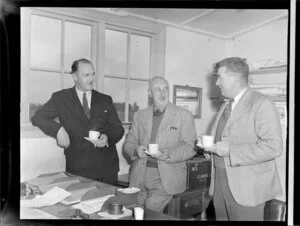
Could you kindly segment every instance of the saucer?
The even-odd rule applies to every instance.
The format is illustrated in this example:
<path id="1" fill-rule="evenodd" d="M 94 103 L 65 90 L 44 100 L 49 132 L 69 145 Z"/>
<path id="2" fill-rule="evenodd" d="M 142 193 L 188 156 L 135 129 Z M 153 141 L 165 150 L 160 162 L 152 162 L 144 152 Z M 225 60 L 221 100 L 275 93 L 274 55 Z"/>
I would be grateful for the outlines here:
<path id="1" fill-rule="evenodd" d="M 116 190 L 119 192 L 126 194 L 133 194 L 138 192 L 142 189 L 140 189 L 136 187 L 132 187 L 123 189 L 121 188 Z"/>
<path id="2" fill-rule="evenodd" d="M 197 143 L 196 146 L 204 149 L 211 148 L 216 146 L 216 144 L 214 144 L 210 146 L 204 146 L 201 144 Z"/>
<path id="3" fill-rule="evenodd" d="M 159 152 L 158 152 L 154 154 L 153 154 L 148 151 L 145 151 L 146 154 L 152 156 L 152 157 L 161 155 L 163 153 Z"/>
<path id="4" fill-rule="evenodd" d="M 93 143 L 98 141 L 100 139 L 90 139 L 89 137 L 85 137 L 83 138 Z"/>

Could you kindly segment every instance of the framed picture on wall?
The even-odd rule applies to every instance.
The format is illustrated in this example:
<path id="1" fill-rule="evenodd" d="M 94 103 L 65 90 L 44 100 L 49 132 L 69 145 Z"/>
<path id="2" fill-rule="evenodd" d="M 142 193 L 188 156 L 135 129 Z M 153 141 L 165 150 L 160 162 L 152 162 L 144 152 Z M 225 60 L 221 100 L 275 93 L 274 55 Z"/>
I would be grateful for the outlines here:
<path id="1" fill-rule="evenodd" d="M 188 110 L 192 113 L 195 118 L 201 118 L 202 100 L 202 89 L 203 88 L 186 86 L 174 85 L 173 88 L 173 104 L 179 106 Z"/>

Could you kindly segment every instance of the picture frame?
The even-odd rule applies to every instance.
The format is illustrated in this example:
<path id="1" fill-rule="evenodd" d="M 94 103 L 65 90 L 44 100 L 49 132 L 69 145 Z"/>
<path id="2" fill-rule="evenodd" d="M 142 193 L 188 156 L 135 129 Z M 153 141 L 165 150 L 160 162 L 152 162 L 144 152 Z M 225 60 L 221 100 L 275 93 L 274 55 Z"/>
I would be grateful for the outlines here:
<path id="1" fill-rule="evenodd" d="M 185 109 L 189 110 L 195 118 L 201 118 L 202 104 L 202 88 L 198 87 L 184 86 L 178 85 L 174 85 L 173 88 L 173 104 L 174 104 Z"/>

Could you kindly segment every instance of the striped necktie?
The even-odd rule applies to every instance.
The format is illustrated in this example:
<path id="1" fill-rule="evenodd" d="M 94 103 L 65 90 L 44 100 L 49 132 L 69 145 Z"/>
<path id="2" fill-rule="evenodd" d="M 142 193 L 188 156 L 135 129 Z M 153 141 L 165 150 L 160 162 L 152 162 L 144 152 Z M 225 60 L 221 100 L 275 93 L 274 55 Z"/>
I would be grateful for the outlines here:
<path id="1" fill-rule="evenodd" d="M 82 101 L 83 107 L 85 113 L 88 118 L 90 117 L 90 111 L 87 100 L 86 93 L 83 93 L 83 97 Z"/>
<path id="2" fill-rule="evenodd" d="M 221 116 L 219 121 L 218 124 L 216 133 L 215 142 L 215 143 L 221 140 L 221 135 L 224 129 L 226 123 L 230 115 L 232 108 L 232 104 L 234 101 L 234 99 L 230 99 L 230 100 L 223 112 L 222 116 Z"/>

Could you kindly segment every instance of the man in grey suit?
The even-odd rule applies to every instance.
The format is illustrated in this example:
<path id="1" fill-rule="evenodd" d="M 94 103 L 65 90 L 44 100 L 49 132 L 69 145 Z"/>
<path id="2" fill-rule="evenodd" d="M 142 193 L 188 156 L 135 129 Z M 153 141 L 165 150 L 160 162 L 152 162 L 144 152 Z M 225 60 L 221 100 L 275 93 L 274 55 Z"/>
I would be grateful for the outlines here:
<path id="1" fill-rule="evenodd" d="M 186 184 L 187 170 L 186 161 L 195 155 L 194 148 L 194 143 L 196 139 L 196 134 L 193 115 L 190 112 L 169 102 L 169 85 L 166 79 L 162 77 L 153 77 L 149 83 L 149 94 L 153 101 L 153 105 L 145 109 L 138 111 L 134 116 L 131 130 L 129 132 L 124 143 L 124 150 L 130 156 L 133 161 L 130 176 L 130 186 L 139 187 L 141 190 L 138 197 L 138 203 L 145 206 L 147 208 L 158 212 L 162 212 L 174 194 L 180 193 L 186 191 Z M 158 144 L 160 153 L 155 155 L 147 155 L 148 147 L 152 142 Z"/>
<path id="2" fill-rule="evenodd" d="M 232 57 L 223 60 L 217 63 L 218 78 L 216 84 L 220 87 L 222 95 L 229 99 L 222 106 L 217 116 L 215 123 L 212 128 L 212 134 L 215 138 L 216 145 L 205 150 L 211 153 L 212 167 L 210 193 L 213 197 L 213 201 L 217 220 L 262 221 L 263 217 L 265 202 L 282 194 L 281 187 L 275 160 L 283 151 L 283 143 L 279 115 L 274 104 L 269 98 L 258 92 L 248 87 L 248 80 L 249 68 L 244 59 Z"/>

